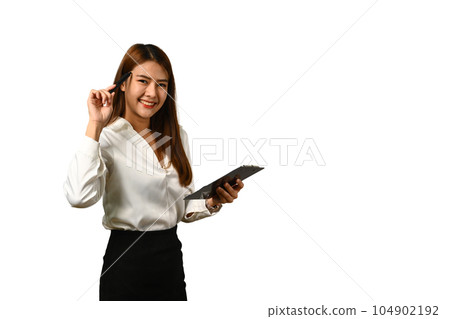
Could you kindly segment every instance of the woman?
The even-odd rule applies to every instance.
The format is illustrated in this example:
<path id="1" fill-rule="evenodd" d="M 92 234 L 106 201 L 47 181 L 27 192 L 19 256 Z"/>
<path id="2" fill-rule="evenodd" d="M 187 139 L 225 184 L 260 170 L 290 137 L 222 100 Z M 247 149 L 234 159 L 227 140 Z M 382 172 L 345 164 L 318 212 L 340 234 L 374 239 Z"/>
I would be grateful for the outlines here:
<path id="1" fill-rule="evenodd" d="M 127 72 L 132 72 L 128 79 L 117 88 L 113 85 L 101 90 L 91 90 L 88 100 L 89 120 L 85 135 L 70 165 L 64 188 L 65 196 L 73 207 L 85 208 L 95 204 L 103 196 L 104 215 L 102 225 L 111 231 L 105 254 L 100 281 L 100 300 L 187 300 L 185 286 L 181 245 L 176 232 L 178 223 L 196 221 L 216 214 L 221 208 L 223 203 L 232 203 L 244 185 L 240 179 L 233 188 L 229 184 L 216 188 L 217 195 L 206 200 L 182 200 L 195 191 L 189 150 L 188 135 L 178 122 L 175 98 L 176 90 L 174 77 L 169 59 L 161 49 L 153 45 L 134 44 L 125 54 L 116 74 L 114 84 Z"/>

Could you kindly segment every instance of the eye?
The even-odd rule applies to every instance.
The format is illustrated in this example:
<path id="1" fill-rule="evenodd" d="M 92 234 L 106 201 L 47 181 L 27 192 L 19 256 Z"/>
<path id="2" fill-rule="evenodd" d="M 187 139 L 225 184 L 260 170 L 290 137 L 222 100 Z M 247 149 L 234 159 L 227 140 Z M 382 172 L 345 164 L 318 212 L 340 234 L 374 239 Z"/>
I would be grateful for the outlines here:
<path id="1" fill-rule="evenodd" d="M 147 84 L 148 82 L 145 80 L 138 80 L 139 82 Z M 159 84 L 157 85 L 167 87 L 167 85 L 165 84 Z"/>

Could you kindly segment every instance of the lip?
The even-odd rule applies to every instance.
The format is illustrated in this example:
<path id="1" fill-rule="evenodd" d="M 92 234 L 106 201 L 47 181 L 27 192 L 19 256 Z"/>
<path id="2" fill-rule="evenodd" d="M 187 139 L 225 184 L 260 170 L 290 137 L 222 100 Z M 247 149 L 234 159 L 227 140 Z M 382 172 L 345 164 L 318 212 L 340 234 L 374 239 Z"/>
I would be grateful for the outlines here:
<path id="1" fill-rule="evenodd" d="M 150 109 L 154 108 L 157 104 L 156 102 L 152 102 L 144 100 L 143 101 L 150 103 L 156 103 L 155 105 L 151 106 L 149 106 L 143 103 L 139 100 L 139 103 L 144 107 Z"/>

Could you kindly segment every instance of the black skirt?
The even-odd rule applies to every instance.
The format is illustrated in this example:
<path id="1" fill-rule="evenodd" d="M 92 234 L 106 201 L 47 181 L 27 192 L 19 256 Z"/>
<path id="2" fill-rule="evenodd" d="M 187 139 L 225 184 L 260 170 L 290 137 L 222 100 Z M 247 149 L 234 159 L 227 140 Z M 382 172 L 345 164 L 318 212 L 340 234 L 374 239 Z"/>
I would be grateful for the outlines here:
<path id="1" fill-rule="evenodd" d="M 112 230 L 110 236 L 103 260 L 103 265 L 100 280 L 100 301 L 187 301 L 185 278 L 181 249 L 182 245 L 177 236 L 177 225 L 170 229 L 153 231 Z"/>

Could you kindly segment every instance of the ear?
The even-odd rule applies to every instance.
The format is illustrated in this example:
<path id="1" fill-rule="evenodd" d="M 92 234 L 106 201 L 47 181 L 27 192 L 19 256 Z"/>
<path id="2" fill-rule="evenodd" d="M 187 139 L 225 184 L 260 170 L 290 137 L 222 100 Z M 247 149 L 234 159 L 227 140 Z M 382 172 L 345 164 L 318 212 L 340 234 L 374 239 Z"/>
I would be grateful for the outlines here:
<path id="1" fill-rule="evenodd" d="M 126 87 L 125 85 L 128 81 L 129 83 L 130 78 L 132 77 L 133 73 L 134 72 L 130 71 L 130 76 L 122 83 L 120 87 L 121 91 L 125 92 Z"/>

